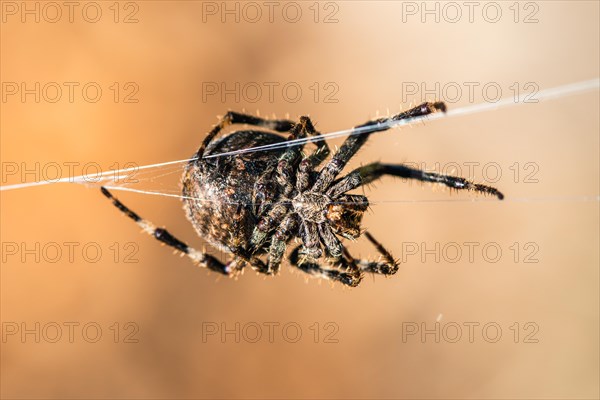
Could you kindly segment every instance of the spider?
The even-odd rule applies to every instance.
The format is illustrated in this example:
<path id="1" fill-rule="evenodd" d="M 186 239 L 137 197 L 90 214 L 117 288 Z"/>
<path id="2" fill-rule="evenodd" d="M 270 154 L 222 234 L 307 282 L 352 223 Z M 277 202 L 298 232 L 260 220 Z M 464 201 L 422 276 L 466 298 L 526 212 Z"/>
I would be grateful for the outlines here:
<path id="1" fill-rule="evenodd" d="M 290 264 L 311 275 L 356 287 L 366 273 L 392 275 L 398 271 L 398 264 L 387 249 L 369 233 L 361 230 L 361 220 L 369 205 L 368 197 L 347 192 L 387 175 L 442 184 L 454 189 L 475 191 L 504 198 L 497 189 L 460 178 L 423 171 L 400 164 L 394 165 L 376 162 L 357 168 L 344 176 L 338 177 L 347 163 L 367 141 L 371 133 L 389 129 L 387 122 L 415 117 L 446 110 L 444 102 L 427 102 L 391 117 L 372 120 L 356 127 L 371 127 L 370 131 L 349 136 L 326 164 L 317 170 L 330 154 L 330 147 L 323 141 L 315 141 L 317 149 L 309 155 L 302 154 L 303 146 L 289 146 L 273 151 L 259 151 L 212 158 L 202 158 L 207 155 L 284 142 L 285 138 L 275 133 L 287 133 L 287 140 L 320 136 L 309 117 L 301 116 L 298 123 L 283 119 L 266 119 L 230 111 L 215 126 L 201 144 L 193 159 L 186 164 L 182 177 L 182 194 L 186 215 L 199 235 L 215 247 L 233 255 L 228 263 L 223 263 L 211 255 L 193 248 L 175 237 L 165 229 L 157 227 L 128 208 L 102 186 L 101 191 L 119 209 L 156 239 L 186 255 L 197 265 L 227 276 L 236 276 L 247 264 L 260 274 L 277 275 L 288 243 L 297 237 L 302 242 L 289 253 Z M 370 241 L 381 256 L 379 261 L 355 259 L 339 238 L 356 239 L 362 234 Z M 214 141 L 223 128 L 233 124 L 244 124 L 269 130 L 239 130 Z M 260 257 L 267 254 L 266 263 Z"/>

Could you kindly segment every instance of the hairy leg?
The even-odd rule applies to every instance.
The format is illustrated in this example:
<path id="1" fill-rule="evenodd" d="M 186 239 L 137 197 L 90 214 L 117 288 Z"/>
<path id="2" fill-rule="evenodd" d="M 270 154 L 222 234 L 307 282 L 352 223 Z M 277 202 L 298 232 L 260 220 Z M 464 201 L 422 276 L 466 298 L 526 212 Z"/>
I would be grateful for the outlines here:
<path id="1" fill-rule="evenodd" d="M 382 261 L 355 260 L 357 265 L 362 271 L 372 273 L 387 275 L 395 274 L 398 270 L 398 264 L 389 251 L 368 232 L 365 232 L 364 235 L 375 247 L 381 256 Z"/>
<path id="2" fill-rule="evenodd" d="M 332 230 L 331 226 L 327 222 L 318 224 L 319 234 L 325 246 L 328 256 L 338 260 L 343 254 L 344 247 Z"/>
<path id="3" fill-rule="evenodd" d="M 101 187 L 102 193 L 112 201 L 113 205 L 139 225 L 145 232 L 159 241 L 175 249 L 188 257 L 199 266 L 206 268 L 224 275 L 232 275 L 243 268 L 244 263 L 234 259 L 226 264 L 221 263 L 218 259 L 208 254 L 190 247 L 185 243 L 175 237 L 165 229 L 161 228 L 157 228 L 154 224 L 142 218 L 122 203 L 116 198 L 105 188 Z"/>
<path id="4" fill-rule="evenodd" d="M 261 127 L 279 132 L 288 132 L 293 128 L 295 124 L 293 121 L 282 119 L 280 120 L 276 119 L 270 120 L 246 114 L 228 111 L 214 127 L 205 138 L 197 152 L 197 157 L 200 158 L 203 156 L 207 146 L 219 133 L 222 130 L 226 127 L 233 124 L 244 124 Z"/>
<path id="5" fill-rule="evenodd" d="M 352 171 L 342 178 L 337 181 L 328 189 L 327 193 L 330 197 L 335 198 L 351 190 L 363 185 L 370 183 L 383 176 L 387 175 L 422 181 L 442 184 L 450 188 L 460 190 L 467 190 L 492 195 L 502 200 L 504 197 L 502 193 L 496 189 L 492 187 L 480 184 L 473 183 L 461 177 L 456 177 L 419 170 L 400 164 L 395 165 L 378 163 L 373 163 L 368 165 L 360 167 Z"/>
<path id="6" fill-rule="evenodd" d="M 323 140 L 315 142 L 317 149 L 307 157 L 300 162 L 296 176 L 296 187 L 299 192 L 303 192 L 309 188 L 311 184 L 311 174 L 313 174 L 314 169 L 324 161 L 330 153 L 330 149 L 327 143 Z M 306 131 L 310 136 L 319 137 L 321 136 L 320 132 L 316 131 L 312 122 L 308 117 L 301 117 L 300 120 L 304 123 Z"/>
<path id="7" fill-rule="evenodd" d="M 273 206 L 264 217 L 261 217 L 253 231 L 250 242 L 251 252 L 256 252 L 261 248 L 267 236 L 276 226 L 280 224 L 289 211 L 289 205 L 282 203 L 278 203 Z"/>
<path id="8" fill-rule="evenodd" d="M 286 243 L 289 239 L 289 238 L 295 234 L 298 227 L 298 222 L 297 217 L 291 214 L 288 214 L 277 229 L 272 238 L 268 257 L 267 266 L 270 273 L 275 274 L 279 271 L 280 264 L 286 249 Z"/>
<path id="9" fill-rule="evenodd" d="M 307 258 L 304 258 L 300 252 L 302 245 L 300 245 L 293 250 L 290 255 L 290 263 L 307 274 L 320 278 L 340 282 L 345 285 L 352 287 L 358 286 L 362 279 L 362 275 L 359 270 L 354 270 L 348 265 L 348 261 L 342 258 L 344 265 L 348 267 L 351 271 L 350 272 L 342 271 L 338 269 L 329 269 L 323 268 L 317 263 Z"/>
<path id="10" fill-rule="evenodd" d="M 332 183 L 348 162 L 354 155 L 366 142 L 370 135 L 374 132 L 387 130 L 391 128 L 385 124 L 389 122 L 401 120 L 430 114 L 439 111 L 446 111 L 444 103 L 440 102 L 433 103 L 428 102 L 391 117 L 378 119 L 367 122 L 354 128 L 354 129 L 362 133 L 355 134 L 351 134 L 345 141 L 333 157 L 324 167 L 320 172 L 318 177 L 315 183 L 311 189 L 314 192 L 323 192 Z M 367 133 L 360 130 L 365 127 L 372 127 Z"/>
<path id="11" fill-rule="evenodd" d="M 316 151 L 300 162 L 297 174 L 294 168 L 303 150 L 303 146 L 293 146 L 289 147 L 279 160 L 277 170 L 277 181 L 283 188 L 283 195 L 287 197 L 293 190 L 293 183 L 296 182 L 296 186 L 299 191 L 305 190 L 308 185 L 309 175 L 313 168 L 324 160 L 329 155 L 329 148 L 325 141 L 318 141 Z M 309 136 L 320 136 L 320 133 L 316 131 L 309 117 L 301 116 L 297 125 L 291 131 L 288 141 Z"/>

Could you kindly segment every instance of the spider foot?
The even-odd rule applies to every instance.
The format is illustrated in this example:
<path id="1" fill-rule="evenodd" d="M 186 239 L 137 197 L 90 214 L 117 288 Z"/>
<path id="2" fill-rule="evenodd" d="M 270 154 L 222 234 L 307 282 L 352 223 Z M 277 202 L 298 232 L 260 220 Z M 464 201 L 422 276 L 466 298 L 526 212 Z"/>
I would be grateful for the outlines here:
<path id="1" fill-rule="evenodd" d="M 365 272 L 378 274 L 385 275 L 393 275 L 397 273 L 399 268 L 398 263 L 394 262 L 393 264 L 382 262 L 372 262 L 363 260 L 359 260 L 358 264 L 361 270 Z"/>
<path id="2" fill-rule="evenodd" d="M 299 263 L 298 268 L 311 275 L 339 282 L 347 286 L 354 287 L 358 286 L 362 280 L 363 274 L 358 270 L 349 272 L 345 272 L 335 269 L 326 269 L 322 268 L 316 263 L 308 263 L 300 264 Z"/>
<path id="3" fill-rule="evenodd" d="M 336 280 L 337 280 L 345 285 L 352 287 L 356 287 L 360 284 L 361 280 L 362 282 L 363 274 L 359 273 L 358 274 L 354 273 L 348 273 L 342 272 L 336 277 L 331 279 Z"/>

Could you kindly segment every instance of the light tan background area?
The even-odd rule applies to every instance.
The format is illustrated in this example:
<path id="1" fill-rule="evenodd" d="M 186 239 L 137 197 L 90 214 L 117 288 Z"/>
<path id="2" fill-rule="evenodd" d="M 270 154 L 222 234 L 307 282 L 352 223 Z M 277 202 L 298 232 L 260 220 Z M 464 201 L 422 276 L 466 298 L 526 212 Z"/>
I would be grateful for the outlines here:
<path id="1" fill-rule="evenodd" d="M 599 398 L 598 313 L 598 197 L 599 95 L 595 92 L 536 104 L 521 104 L 493 112 L 447 119 L 374 135 L 349 167 L 374 161 L 426 163 L 427 168 L 439 167 L 469 177 L 468 163 L 478 163 L 471 178 L 498 186 L 506 195 L 507 201 L 466 201 L 482 197 L 386 178 L 366 190 L 374 204 L 363 225 L 402 261 L 398 275 L 388 278 L 367 276 L 357 290 L 310 280 L 285 264 L 279 277 L 265 279 L 249 271 L 236 282 L 205 273 L 144 234 L 104 199 L 96 187 L 62 184 L 1 193 L 3 260 L 1 270 L 1 394 L 8 398 Z M 454 81 L 465 91 L 451 109 L 485 100 L 480 89 L 489 82 L 500 87 L 504 96 L 512 96 L 515 82 L 523 94 L 529 81 L 543 89 L 599 76 L 599 8 L 597 2 L 533 2 L 515 5 L 501 1 L 502 18 L 495 24 L 483 19 L 481 2 L 469 22 L 468 9 L 461 3 L 462 18 L 453 24 L 454 14 L 440 2 L 441 19 L 404 14 L 401 1 L 319 3 L 316 23 L 314 2 L 301 2 L 302 17 L 297 24 L 282 18 L 283 2 L 278 4 L 271 24 L 265 7 L 259 23 L 204 15 L 201 1 L 119 3 L 119 23 L 114 23 L 114 2 L 99 2 L 103 15 L 97 24 L 82 19 L 82 2 L 69 23 L 67 9 L 57 24 L 4 12 L 1 30 L 1 81 L 29 84 L 56 82 L 66 90 L 59 102 L 48 102 L 53 92 L 35 102 L 34 95 L 5 97 L 1 104 L 1 155 L 3 167 L 68 162 L 97 162 L 104 170 L 130 162 L 142 165 L 190 157 L 220 114 L 230 109 L 290 116 L 310 115 L 323 133 L 343 129 L 422 100 L 422 93 L 406 95 L 406 83 L 443 86 Z M 186 220 L 178 199 L 121 192 L 119 198 L 134 210 L 192 244 L 204 246 Z M 257 102 L 202 95 L 207 82 L 279 84 L 272 103 L 265 92 Z M 83 99 L 80 88 L 95 81 L 104 91 L 96 104 Z M 294 103 L 283 97 L 281 87 L 291 81 L 303 88 L 300 100 Z M 349 245 L 353 254 L 374 258 L 375 250 L 362 239 Z M 103 256 L 95 264 L 82 256 L 84 245 L 100 247 Z M 127 81 L 138 85 L 137 103 L 123 103 Z M 234 330 L 238 322 L 240 338 L 208 334 L 210 328 Z M 41 260 L 22 253 L 39 243 Z M 79 84 L 70 103 L 65 81 Z M 415 328 L 439 332 L 439 344 L 434 333 L 408 335 Z M 465 82 L 478 83 L 471 102 Z M 1 184 L 21 183 L 19 175 L 9 175 Z M 77 243 L 73 261 L 68 258 L 67 245 Z M 113 101 L 113 82 L 120 84 L 118 102 Z M 133 263 L 123 262 L 132 249 L 138 248 Z M 134 10 L 138 23 L 121 23 Z M 336 103 L 324 101 L 334 87 Z M 333 11 L 338 22 L 322 23 Z M 295 327 L 301 327 L 301 338 L 294 344 Z M 472 261 L 468 253 L 470 242 L 476 242 Z M 103 331 L 93 344 L 94 326 Z M 271 344 L 267 324 L 275 324 Z M 52 262 L 57 245 L 64 253 Z M 69 340 L 69 322 L 74 324 L 73 341 Z M 263 335 L 252 344 L 258 325 Z M 53 344 L 57 325 L 63 334 Z M 503 252 L 493 263 L 495 247 Z M 314 83 L 321 89 L 315 103 Z M 527 15 L 538 22 L 523 23 Z M 454 263 L 457 248 L 463 253 Z"/>

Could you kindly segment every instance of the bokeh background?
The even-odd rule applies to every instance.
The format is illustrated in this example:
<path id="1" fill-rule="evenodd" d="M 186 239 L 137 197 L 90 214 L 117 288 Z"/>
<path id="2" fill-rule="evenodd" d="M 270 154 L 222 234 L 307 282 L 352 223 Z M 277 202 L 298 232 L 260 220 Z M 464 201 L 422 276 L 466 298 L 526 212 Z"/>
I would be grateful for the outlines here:
<path id="1" fill-rule="evenodd" d="M 394 277 L 368 277 L 354 290 L 313 280 L 285 265 L 278 277 L 266 279 L 248 271 L 238 280 L 223 279 L 197 268 L 148 237 L 105 200 L 95 185 L 61 184 L 1 192 L 1 396 L 7 398 L 599 398 L 599 207 L 599 98 L 598 91 L 544 102 L 519 104 L 493 112 L 440 120 L 375 135 L 348 168 L 375 160 L 416 163 L 494 185 L 507 194 L 504 202 L 388 178 L 365 190 L 374 204 L 363 225 L 403 262 Z M 106 171 L 130 163 L 142 165 L 189 158 L 219 116 L 229 109 L 281 116 L 310 115 L 321 132 L 340 130 L 427 99 L 443 98 L 454 108 L 492 100 L 496 94 L 481 92 L 485 84 L 500 88 L 504 97 L 594 78 L 599 76 L 599 5 L 591 1 L 480 2 L 472 9 L 435 2 L 357 1 L 274 3 L 272 22 L 264 3 L 178 1 L 76 2 L 71 19 L 68 7 L 59 4 L 61 17 L 49 2 L 3 2 L 0 47 L 2 185 L 33 181 L 50 165 L 73 163 L 76 175 L 91 161 Z M 119 191 L 119 198 L 134 210 L 199 248 L 205 245 L 184 217 L 179 199 Z M 139 189 L 152 189 L 156 183 L 146 179 L 170 172 L 160 187 L 167 193 L 177 190 L 177 172 L 170 168 L 140 176 Z M 237 83 L 249 91 L 232 95 L 210 94 L 206 88 Z M 375 250 L 362 240 L 349 244 L 352 254 L 375 258 Z M 103 90 L 95 103 L 81 90 L 90 81 Z M 40 82 L 39 103 L 33 93 L 21 98 L 21 84 L 34 88 Z M 281 91 L 285 84 L 302 88 L 298 99 Z M 407 91 L 407 84 L 434 88 L 433 93 Z M 40 173 L 20 176 L 38 164 Z M 253 82 L 264 88 L 257 99 Z M 472 99 L 465 82 L 475 86 Z M 257 325 L 263 334 L 254 344 Z M 63 88 L 56 102 L 55 84 Z M 103 253 L 92 263 L 96 247 Z M 272 99 L 265 85 L 274 85 Z M 450 91 L 457 83 L 463 94 Z M 75 88 L 69 100 L 68 84 Z"/>

